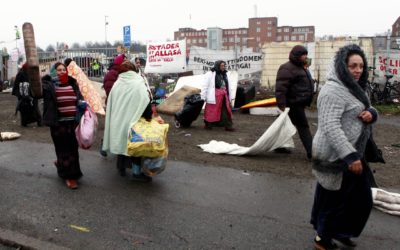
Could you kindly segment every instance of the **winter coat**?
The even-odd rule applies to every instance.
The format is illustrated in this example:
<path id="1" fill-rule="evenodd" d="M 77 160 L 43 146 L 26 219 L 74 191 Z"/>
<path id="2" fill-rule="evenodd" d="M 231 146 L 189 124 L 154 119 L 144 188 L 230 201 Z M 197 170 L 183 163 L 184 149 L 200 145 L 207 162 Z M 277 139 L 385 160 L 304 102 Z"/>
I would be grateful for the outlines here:
<path id="1" fill-rule="evenodd" d="M 289 61 L 279 67 L 277 74 L 275 91 L 278 107 L 282 108 L 289 107 L 294 106 L 292 105 L 309 106 L 312 100 L 314 89 L 314 82 L 309 71 L 305 69 L 303 63 L 299 59 L 301 55 L 298 54 L 297 55 L 293 48 L 289 56 Z"/>
<path id="2" fill-rule="evenodd" d="M 42 121 L 44 125 L 51 126 L 58 126 L 58 117 L 59 117 L 57 104 L 57 100 L 55 90 L 55 85 L 49 75 L 47 75 L 42 78 L 43 100 L 44 101 L 43 106 L 43 116 Z M 79 102 L 79 101 L 83 100 L 80 90 L 76 80 L 68 75 L 68 82 L 72 87 L 76 95 L 77 99 L 77 107 Z"/>
<path id="3" fill-rule="evenodd" d="M 105 90 L 107 96 L 107 98 L 115 82 L 118 78 L 119 70 L 118 72 L 119 66 L 120 65 L 112 65 L 107 73 L 104 78 L 103 82 L 103 86 Z"/>
<path id="4" fill-rule="evenodd" d="M 210 72 L 205 73 L 203 86 L 201 92 L 201 98 L 207 103 L 212 104 L 216 104 L 215 87 L 215 82 L 216 72 L 208 71 Z M 235 98 L 235 96 L 233 96 L 229 93 L 234 93 L 234 89 L 232 87 L 231 80 L 228 74 L 227 75 L 228 82 L 227 85 L 229 98 L 230 104 Z"/>

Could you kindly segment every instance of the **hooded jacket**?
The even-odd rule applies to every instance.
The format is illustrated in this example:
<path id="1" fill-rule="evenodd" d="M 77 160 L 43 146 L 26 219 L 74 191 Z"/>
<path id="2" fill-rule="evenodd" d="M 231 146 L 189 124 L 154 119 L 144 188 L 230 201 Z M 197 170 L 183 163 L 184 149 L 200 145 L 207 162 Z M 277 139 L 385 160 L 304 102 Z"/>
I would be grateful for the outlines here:
<path id="1" fill-rule="evenodd" d="M 278 107 L 290 107 L 293 105 L 309 106 L 312 100 L 314 89 L 314 81 L 311 76 L 308 70 L 304 68 L 304 63 L 300 61 L 300 57 L 308 53 L 305 47 L 300 45 L 294 46 L 289 55 L 289 61 L 279 67 L 277 74 L 275 91 L 275 95 L 277 100 Z"/>

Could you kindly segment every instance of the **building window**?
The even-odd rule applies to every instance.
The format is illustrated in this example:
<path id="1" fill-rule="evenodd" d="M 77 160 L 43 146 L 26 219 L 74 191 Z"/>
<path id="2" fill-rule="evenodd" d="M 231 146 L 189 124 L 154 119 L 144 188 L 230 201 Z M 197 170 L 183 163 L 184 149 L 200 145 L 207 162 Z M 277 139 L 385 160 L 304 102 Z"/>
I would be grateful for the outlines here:
<path id="1" fill-rule="evenodd" d="M 261 30 L 261 28 L 259 27 L 258 28 L 257 26 L 256 31 L 258 34 Z"/>
<path id="2" fill-rule="evenodd" d="M 234 42 L 234 37 L 230 37 L 229 40 L 229 42 Z"/>
<path id="3" fill-rule="evenodd" d="M 257 37 L 256 40 L 258 42 L 260 42 L 261 38 L 260 40 L 260 37 Z"/>
<path id="4" fill-rule="evenodd" d="M 199 41 L 200 44 L 203 43 L 203 39 L 200 38 Z"/>
<path id="5" fill-rule="evenodd" d="M 197 42 L 197 39 L 193 39 L 192 42 L 194 44 L 198 43 Z"/>
<path id="6" fill-rule="evenodd" d="M 299 35 L 299 39 L 300 41 L 304 41 L 304 35 Z"/>
<path id="7" fill-rule="evenodd" d="M 272 22 L 270 21 L 268 21 L 268 24 L 272 24 Z"/>
<path id="8" fill-rule="evenodd" d="M 280 29 L 277 29 L 277 32 L 280 33 L 282 32 L 282 29 L 278 28 Z"/>
<path id="9" fill-rule="evenodd" d="M 284 41 L 289 41 L 289 36 L 285 35 L 284 37 Z"/>
<path id="10" fill-rule="evenodd" d="M 284 28 L 284 32 L 289 32 L 289 28 Z"/>
<path id="11" fill-rule="evenodd" d="M 277 36 L 277 41 L 282 41 L 282 37 L 281 36 Z"/>
<path id="12" fill-rule="evenodd" d="M 191 39 L 187 39 L 187 44 L 190 44 L 191 43 Z"/>
<path id="13" fill-rule="evenodd" d="M 184 33 L 180 33 L 180 36 L 183 37 L 186 35 Z"/>
<path id="14" fill-rule="evenodd" d="M 268 25 L 267 30 L 271 30 L 272 28 L 273 27 L 269 26 Z"/>
<path id="15" fill-rule="evenodd" d="M 294 41 L 298 40 L 297 39 L 297 37 L 295 36 L 291 36 L 291 40 Z"/>
<path id="16" fill-rule="evenodd" d="M 271 32 L 267 32 L 267 37 L 271 37 L 272 35 L 272 33 Z"/>
<path id="17" fill-rule="evenodd" d="M 256 24 L 259 25 L 262 23 L 259 21 L 258 20 Z"/>
<path id="18" fill-rule="evenodd" d="M 223 38 L 223 42 L 227 42 L 227 38 Z"/>

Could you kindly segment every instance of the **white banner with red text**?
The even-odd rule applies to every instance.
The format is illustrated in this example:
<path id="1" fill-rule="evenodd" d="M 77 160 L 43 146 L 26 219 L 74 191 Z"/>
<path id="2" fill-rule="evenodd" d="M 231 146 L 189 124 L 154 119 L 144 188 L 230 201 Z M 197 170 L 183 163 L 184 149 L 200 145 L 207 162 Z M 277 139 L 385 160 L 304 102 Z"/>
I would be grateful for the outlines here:
<path id="1" fill-rule="evenodd" d="M 158 43 L 153 43 L 147 44 L 147 60 L 145 69 L 145 73 L 178 73 L 186 71 L 186 43 L 185 39 L 180 41 L 173 41 Z"/>

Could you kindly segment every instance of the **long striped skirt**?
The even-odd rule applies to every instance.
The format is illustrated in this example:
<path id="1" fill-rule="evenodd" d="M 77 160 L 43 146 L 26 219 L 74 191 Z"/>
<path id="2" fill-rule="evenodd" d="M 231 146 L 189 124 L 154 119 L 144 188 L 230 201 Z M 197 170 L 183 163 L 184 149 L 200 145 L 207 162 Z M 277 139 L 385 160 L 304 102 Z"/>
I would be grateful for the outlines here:
<path id="1" fill-rule="evenodd" d="M 77 125 L 75 121 L 67 121 L 65 122 L 60 122 L 59 126 L 54 126 L 50 127 L 51 135 L 55 148 L 57 159 L 55 163 L 59 177 L 63 179 L 73 179 L 77 180 L 83 175 L 80 168 L 79 158 L 78 145 L 75 134 L 75 129 Z"/>

